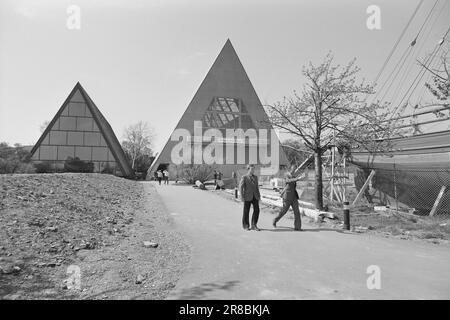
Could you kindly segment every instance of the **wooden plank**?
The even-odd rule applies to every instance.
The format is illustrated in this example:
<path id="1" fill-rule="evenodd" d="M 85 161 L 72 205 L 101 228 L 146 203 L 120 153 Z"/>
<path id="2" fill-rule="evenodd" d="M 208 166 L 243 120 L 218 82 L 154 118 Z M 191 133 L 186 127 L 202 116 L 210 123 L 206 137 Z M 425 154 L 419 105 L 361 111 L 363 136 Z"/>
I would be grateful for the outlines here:
<path id="1" fill-rule="evenodd" d="M 359 192 L 352 204 L 353 205 L 355 205 L 359 200 L 364 193 L 370 182 L 375 173 L 375 170 L 371 170 L 371 172 Z"/>
<path id="2" fill-rule="evenodd" d="M 314 155 L 311 155 L 301 163 L 300 166 L 297 167 L 294 172 L 294 176 L 295 176 L 300 172 L 298 171 L 303 170 L 307 168 L 314 160 Z"/>
<path id="3" fill-rule="evenodd" d="M 439 208 L 441 204 L 442 199 L 446 189 L 446 186 L 442 186 L 440 191 L 436 199 L 432 209 L 429 215 L 432 216 L 436 213 Z"/>

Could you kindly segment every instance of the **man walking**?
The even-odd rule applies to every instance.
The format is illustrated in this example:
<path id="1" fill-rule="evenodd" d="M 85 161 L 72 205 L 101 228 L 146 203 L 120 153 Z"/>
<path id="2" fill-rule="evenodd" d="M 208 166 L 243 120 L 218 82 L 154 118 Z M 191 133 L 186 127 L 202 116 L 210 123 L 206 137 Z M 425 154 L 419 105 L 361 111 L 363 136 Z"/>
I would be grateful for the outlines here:
<path id="1" fill-rule="evenodd" d="M 248 171 L 246 175 L 242 176 L 239 186 L 241 196 L 241 200 L 244 202 L 242 223 L 244 230 L 250 230 L 261 231 L 257 226 L 260 211 L 259 206 L 260 195 L 258 183 L 258 177 L 254 173 L 255 166 L 251 164 L 247 166 Z M 249 223 L 249 213 L 251 204 L 253 207 L 253 212 L 251 220 L 251 229 Z"/>
<path id="2" fill-rule="evenodd" d="M 166 168 L 163 172 L 164 178 L 164 184 L 168 185 L 169 183 L 169 172 Z"/>
<path id="3" fill-rule="evenodd" d="M 294 229 L 297 231 L 302 231 L 301 226 L 301 219 L 300 215 L 298 202 L 299 196 L 296 189 L 296 185 L 297 181 L 304 177 L 303 175 L 295 178 L 293 176 L 295 172 L 295 166 L 291 166 L 291 172 L 286 172 L 286 185 L 281 194 L 283 201 L 283 206 L 281 210 L 277 216 L 273 221 L 273 227 L 277 228 L 276 227 L 276 223 L 286 214 L 290 207 L 292 207 L 294 214 Z"/>
<path id="4" fill-rule="evenodd" d="M 163 174 L 161 170 L 158 170 L 157 173 L 157 179 L 159 183 L 159 185 L 161 185 L 161 181 L 163 178 Z"/>
<path id="5" fill-rule="evenodd" d="M 217 172 L 215 169 L 213 172 L 214 181 L 214 185 L 217 186 L 217 175 L 218 177 Z"/>

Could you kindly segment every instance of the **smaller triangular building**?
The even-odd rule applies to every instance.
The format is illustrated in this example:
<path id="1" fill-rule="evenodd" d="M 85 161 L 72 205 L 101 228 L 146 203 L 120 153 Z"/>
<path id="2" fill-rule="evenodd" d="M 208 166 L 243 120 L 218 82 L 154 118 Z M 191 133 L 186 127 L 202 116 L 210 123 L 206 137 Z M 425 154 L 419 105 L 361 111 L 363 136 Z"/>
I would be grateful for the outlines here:
<path id="1" fill-rule="evenodd" d="M 94 172 L 111 172 L 119 176 L 129 177 L 133 176 L 133 171 L 117 138 L 110 125 L 79 82 L 78 82 L 45 130 L 31 151 L 32 159 L 33 163 L 45 162 L 49 163 L 53 169 L 63 171 L 65 162 L 68 157 L 74 158 L 77 157 L 81 160 L 87 162 L 92 162 L 94 166 Z"/>
<path id="2" fill-rule="evenodd" d="M 185 129 L 194 135 L 194 123 L 201 124 L 202 130 L 217 129 L 224 133 L 227 129 L 240 129 L 244 130 L 251 129 L 259 130 L 260 129 L 273 130 L 267 115 L 243 66 L 230 40 L 228 39 L 204 79 L 177 125 L 175 129 Z M 174 178 L 177 174 L 177 165 L 172 162 L 172 150 L 179 143 L 170 138 L 149 169 L 146 179 L 152 179 L 156 170 L 168 168 Z M 225 159 L 227 155 L 225 150 L 223 163 L 216 166 L 226 177 L 230 177 L 233 172 L 245 171 L 246 165 L 250 163 L 261 164 L 260 159 L 255 162 L 250 159 L 249 154 L 254 146 L 245 143 L 245 160 L 239 161 L 236 157 L 238 147 L 236 143 L 233 153 L 235 160 L 234 164 L 229 164 Z M 280 145 L 278 152 L 280 169 L 285 168 L 289 164 L 286 156 Z M 269 137 L 268 142 L 269 150 L 272 142 Z M 279 145 L 278 137 L 276 138 Z"/>

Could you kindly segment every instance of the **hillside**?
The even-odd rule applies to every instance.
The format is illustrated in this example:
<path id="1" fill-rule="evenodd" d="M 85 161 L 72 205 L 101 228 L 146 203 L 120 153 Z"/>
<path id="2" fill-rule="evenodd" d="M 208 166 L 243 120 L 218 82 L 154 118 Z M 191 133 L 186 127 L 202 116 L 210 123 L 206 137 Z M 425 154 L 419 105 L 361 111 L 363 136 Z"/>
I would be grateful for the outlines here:
<path id="1" fill-rule="evenodd" d="M 94 174 L 33 174 L 29 175 L 0 175 L 0 299 L 119 299 L 163 299 L 176 281 L 182 267 L 188 259 L 188 247 L 171 225 L 171 221 L 152 186 L 108 175 Z M 81 287 L 74 286 L 74 278 L 78 273 Z M 159 245 L 155 248 L 143 242 L 152 242 Z"/>

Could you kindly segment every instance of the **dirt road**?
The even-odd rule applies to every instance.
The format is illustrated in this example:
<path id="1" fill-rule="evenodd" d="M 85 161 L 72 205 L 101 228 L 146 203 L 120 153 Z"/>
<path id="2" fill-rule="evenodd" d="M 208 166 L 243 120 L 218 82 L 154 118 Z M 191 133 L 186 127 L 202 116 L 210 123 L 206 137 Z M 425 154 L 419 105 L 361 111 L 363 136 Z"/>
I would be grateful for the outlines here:
<path id="1" fill-rule="evenodd" d="M 374 236 L 339 232 L 335 230 L 317 229 L 304 223 L 305 232 L 296 232 L 291 229 L 293 221 L 288 219 L 280 220 L 278 229 L 273 229 L 271 223 L 273 216 L 267 213 L 262 213 L 259 224 L 263 231 L 244 231 L 241 226 L 241 204 L 223 198 L 210 192 L 197 190 L 189 186 L 156 186 L 157 190 L 175 221 L 175 227 L 183 233 L 192 246 L 192 254 L 190 262 L 168 299 L 450 299 L 450 251 L 448 245 L 437 245 L 416 241 L 390 239 Z M 372 274 L 367 273 L 368 266 L 378 266 L 380 271 L 381 289 L 368 289 L 367 280 Z"/>

